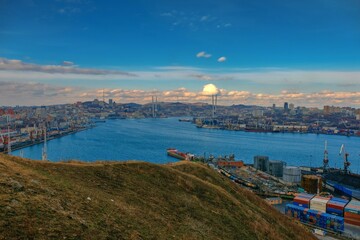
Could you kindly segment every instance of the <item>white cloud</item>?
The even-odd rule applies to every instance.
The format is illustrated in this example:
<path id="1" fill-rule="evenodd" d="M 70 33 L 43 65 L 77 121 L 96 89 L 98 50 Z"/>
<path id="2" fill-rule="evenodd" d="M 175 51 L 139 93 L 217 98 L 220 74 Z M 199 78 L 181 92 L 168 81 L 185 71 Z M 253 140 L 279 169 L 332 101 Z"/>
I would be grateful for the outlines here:
<path id="1" fill-rule="evenodd" d="M 198 58 L 210 58 L 212 55 L 205 52 L 206 51 L 202 51 L 196 54 L 197 59 Z"/>
<path id="2" fill-rule="evenodd" d="M 62 64 L 64 66 L 72 66 L 75 64 L 73 62 L 69 61 L 63 61 Z"/>
<path id="3" fill-rule="evenodd" d="M 213 80 L 213 78 L 211 76 L 202 74 L 193 74 L 195 75 L 191 75 L 191 76 L 196 78 L 197 79 L 209 81 L 209 80 Z"/>
<path id="4" fill-rule="evenodd" d="M 0 70 L 11 71 L 24 71 L 37 72 L 55 74 L 55 73 L 66 74 L 73 74 L 96 75 L 109 75 L 107 74 L 121 75 L 134 76 L 133 74 L 126 72 L 114 70 L 90 69 L 92 68 L 80 68 L 72 65 L 72 62 L 66 61 L 63 62 L 63 65 L 42 65 L 22 62 L 21 60 L 13 60 L 4 58 L 0 58 Z"/>
<path id="5" fill-rule="evenodd" d="M 217 59 L 219 60 L 216 61 L 221 62 L 225 62 L 226 61 L 226 57 L 223 56 Z"/>
<path id="6" fill-rule="evenodd" d="M 213 84 L 206 84 L 208 85 L 204 85 L 202 92 L 202 94 L 206 96 L 217 95 L 219 93 L 219 89 Z"/>

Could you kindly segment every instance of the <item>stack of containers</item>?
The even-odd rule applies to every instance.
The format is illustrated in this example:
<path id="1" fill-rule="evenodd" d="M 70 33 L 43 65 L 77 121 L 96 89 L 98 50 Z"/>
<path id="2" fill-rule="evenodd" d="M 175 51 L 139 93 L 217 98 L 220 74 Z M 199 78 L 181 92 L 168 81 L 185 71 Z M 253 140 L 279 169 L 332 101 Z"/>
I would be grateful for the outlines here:
<path id="1" fill-rule="evenodd" d="M 327 202 L 328 203 L 330 199 L 330 198 L 318 196 L 314 196 L 310 201 L 310 209 L 318 211 L 325 213 L 326 213 Z"/>
<path id="2" fill-rule="evenodd" d="M 344 213 L 345 222 L 350 224 L 360 226 L 360 201 L 354 200 L 352 200 L 347 204 L 345 208 Z"/>
<path id="3" fill-rule="evenodd" d="M 310 208 L 310 201 L 314 196 L 315 195 L 311 194 L 302 193 L 298 195 L 293 199 L 293 204 L 298 206 L 306 208 Z"/>
<path id="4" fill-rule="evenodd" d="M 303 216 L 304 208 L 293 204 L 287 204 L 285 208 L 285 214 L 290 217 L 294 218 L 302 222 L 304 222 L 305 221 Z"/>
<path id="5" fill-rule="evenodd" d="M 337 216 L 306 208 L 301 207 L 293 204 L 287 204 L 285 210 L 286 215 L 290 217 L 294 218 L 302 222 L 316 226 L 324 229 L 328 229 L 337 232 L 343 232 L 344 230 L 344 218 Z"/>
<path id="6" fill-rule="evenodd" d="M 328 202 L 326 206 L 326 213 L 334 215 L 343 217 L 344 215 L 344 209 L 346 205 L 347 205 L 349 201 L 345 199 L 332 197 Z"/>

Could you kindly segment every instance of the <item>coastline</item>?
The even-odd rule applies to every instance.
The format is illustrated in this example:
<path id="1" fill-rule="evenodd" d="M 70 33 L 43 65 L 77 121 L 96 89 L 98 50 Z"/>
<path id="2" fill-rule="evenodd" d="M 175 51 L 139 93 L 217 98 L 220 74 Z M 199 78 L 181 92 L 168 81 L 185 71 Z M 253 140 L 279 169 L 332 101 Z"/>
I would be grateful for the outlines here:
<path id="1" fill-rule="evenodd" d="M 33 141 L 31 140 L 26 140 L 28 141 L 18 143 L 11 146 L 11 150 L 14 151 L 15 151 L 32 146 L 40 144 L 44 142 L 44 139 L 38 139 Z M 47 139 L 47 141 L 49 141 L 63 137 L 69 135 L 84 131 L 93 128 L 97 126 L 95 125 L 96 126 L 91 126 L 68 131 L 50 136 Z M 5 148 L 1 149 L 0 148 L 0 153 L 8 154 L 7 149 Z"/>

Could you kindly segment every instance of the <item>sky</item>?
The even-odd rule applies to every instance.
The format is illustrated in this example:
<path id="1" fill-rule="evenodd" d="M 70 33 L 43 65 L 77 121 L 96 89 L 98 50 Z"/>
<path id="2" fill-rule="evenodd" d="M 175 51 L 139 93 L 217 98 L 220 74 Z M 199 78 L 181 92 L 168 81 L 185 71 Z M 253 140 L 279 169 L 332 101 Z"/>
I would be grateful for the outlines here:
<path id="1" fill-rule="evenodd" d="M 120 1 L 70 0 L 0 0 L 0 105 L 43 105 L 91 100 L 95 98 L 111 98 L 120 103 L 131 102 L 145 103 L 151 101 L 151 96 L 157 95 L 159 101 L 208 102 L 212 101 L 202 91 L 204 84 L 215 84 L 219 91 L 218 103 L 224 105 L 239 104 L 252 104 L 268 106 L 290 102 L 297 106 L 320 107 L 324 105 L 349 106 L 360 108 L 360 0 L 309 0 L 295 1 L 273 0 L 195 0 L 191 1 L 159 0 L 124 0 Z"/>

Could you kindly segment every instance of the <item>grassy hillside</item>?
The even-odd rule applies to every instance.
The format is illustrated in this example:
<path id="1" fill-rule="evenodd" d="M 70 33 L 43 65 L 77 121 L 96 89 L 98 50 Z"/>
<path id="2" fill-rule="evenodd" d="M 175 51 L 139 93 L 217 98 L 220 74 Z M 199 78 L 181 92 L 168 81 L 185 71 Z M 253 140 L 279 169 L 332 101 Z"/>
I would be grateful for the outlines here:
<path id="1" fill-rule="evenodd" d="M 305 229 L 274 210 L 252 193 L 240 188 L 211 169 L 204 165 L 186 162 L 166 165 L 159 165 L 141 162 L 100 162 L 91 164 L 74 162 L 68 163 L 55 163 L 36 161 L 0 155 L 0 239 L 170 239 L 312 239 Z"/>

